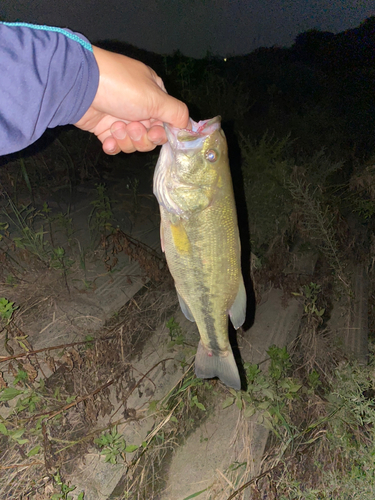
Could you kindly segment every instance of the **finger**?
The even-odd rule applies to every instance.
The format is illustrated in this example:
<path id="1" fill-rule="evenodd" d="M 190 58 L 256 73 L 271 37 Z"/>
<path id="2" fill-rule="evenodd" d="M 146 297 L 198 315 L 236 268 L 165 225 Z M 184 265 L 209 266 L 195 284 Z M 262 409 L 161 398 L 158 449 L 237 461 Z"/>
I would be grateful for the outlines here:
<path id="1" fill-rule="evenodd" d="M 126 131 L 127 135 L 130 139 L 136 150 L 141 151 L 149 151 L 153 150 L 156 146 L 153 142 L 149 140 L 148 136 L 148 132 L 145 126 L 138 122 L 130 122 L 126 127 Z M 121 144 L 119 143 L 119 144 L 121 148 Z"/>
<path id="2" fill-rule="evenodd" d="M 189 124 L 189 111 L 185 103 L 182 102 L 167 94 L 161 90 L 159 91 L 163 93 L 162 100 L 159 104 L 159 108 L 157 113 L 154 117 L 177 128 L 187 128 Z"/>
<path id="3" fill-rule="evenodd" d="M 129 153 L 136 151 L 148 151 L 152 150 L 157 146 L 147 138 L 147 128 L 139 122 L 133 122 L 127 125 L 123 122 L 116 122 L 112 124 L 111 131 L 112 136 L 116 141 L 117 145 L 122 152 Z"/>
<path id="4" fill-rule="evenodd" d="M 104 152 L 110 155 L 115 155 L 122 151 L 126 153 L 131 153 L 137 151 L 133 144 L 130 138 L 126 134 L 125 139 L 119 140 L 112 135 L 108 135 L 109 131 L 101 136 L 97 137 L 102 141 L 103 147 Z"/>
<path id="5" fill-rule="evenodd" d="M 102 147 L 104 152 L 109 155 L 114 155 L 118 154 L 121 150 L 121 149 L 118 145 L 116 139 L 111 136 L 109 136 L 103 140 Z"/>
<path id="6" fill-rule="evenodd" d="M 126 123 L 119 121 L 112 124 L 110 131 L 112 135 L 112 137 L 116 142 L 116 144 L 120 151 L 127 153 L 131 153 L 137 150 L 136 149 L 132 142 L 132 141 L 127 132 L 127 128 Z"/>
<path id="7" fill-rule="evenodd" d="M 161 121 L 144 120 L 144 121 L 139 122 L 145 127 L 146 131 L 144 131 L 142 127 L 140 130 L 142 135 L 146 132 L 148 140 L 155 145 L 159 145 L 163 144 L 167 141 L 167 137 L 163 126 Z M 116 140 L 123 141 L 128 134 L 128 132 L 134 128 L 138 128 L 138 124 L 137 126 L 133 124 L 130 128 L 125 122 L 119 121 L 112 124 L 110 132 Z M 135 138 L 133 134 L 133 139 Z"/>
<path id="8" fill-rule="evenodd" d="M 167 138 L 166 133 L 163 126 L 155 125 L 153 125 L 148 131 L 148 138 L 153 144 L 158 145 L 165 144 L 163 143 L 167 142 Z"/>

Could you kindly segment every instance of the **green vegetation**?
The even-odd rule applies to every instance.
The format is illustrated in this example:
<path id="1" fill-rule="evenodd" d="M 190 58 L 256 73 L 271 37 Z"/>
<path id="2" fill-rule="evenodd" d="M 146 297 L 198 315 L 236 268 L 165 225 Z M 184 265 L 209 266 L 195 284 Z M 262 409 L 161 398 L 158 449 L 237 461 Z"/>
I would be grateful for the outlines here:
<path id="1" fill-rule="evenodd" d="M 262 487 L 266 490 L 271 487 L 273 481 L 277 482 L 277 489 L 280 498 L 298 500 L 307 499 L 311 500 L 332 499 L 361 499 L 368 500 L 372 499 L 375 485 L 374 466 L 374 432 L 375 415 L 372 402 L 374 359 L 373 354 L 368 368 L 352 363 L 344 363 L 333 371 L 323 394 L 321 386 L 317 393 L 313 387 L 305 393 L 304 398 L 320 406 L 314 420 L 310 413 L 306 415 L 302 424 L 294 430 L 292 436 L 284 434 L 283 441 L 285 445 L 282 453 L 273 462 L 274 478 Z M 297 465 L 297 457 L 300 448 L 304 457 L 304 465 Z M 296 463 L 296 468 L 293 475 L 290 471 L 291 463 Z M 308 477 L 304 472 L 306 467 L 311 468 Z M 297 416 L 298 410 L 294 409 L 293 418 Z M 299 404 L 299 411 L 303 411 Z"/>
<path id="2" fill-rule="evenodd" d="M 0 314 L 1 318 L 4 322 L 5 319 L 6 324 L 5 326 L 10 323 L 13 314 L 17 307 L 14 307 L 14 302 L 9 302 L 6 298 L 2 297 L 1 299 L 0 297 Z"/>
<path id="3" fill-rule="evenodd" d="M 26 206 L 22 205 L 19 209 L 9 197 L 8 199 L 9 207 L 9 211 L 4 210 L 2 215 L 8 218 L 10 224 L 15 227 L 16 231 L 21 236 L 14 236 L 12 239 L 17 248 L 28 251 L 42 262 L 48 262 L 49 244 L 46 240 L 45 237 L 46 232 L 42 223 L 36 230 L 35 227 L 38 219 L 42 213 L 31 206 Z M 9 226 L 5 228 L 7 232 L 3 234 L 3 238 L 5 237 L 9 238 L 8 234 Z"/>
<path id="4" fill-rule="evenodd" d="M 92 207 L 93 207 L 88 219 L 92 241 L 97 243 L 97 239 L 101 236 L 105 236 L 113 231 L 112 220 L 113 222 L 113 215 L 111 207 L 111 203 L 104 184 L 96 184 L 96 199 L 91 202 Z"/>
<path id="5" fill-rule="evenodd" d="M 87 278 L 87 261 L 93 260 L 93 255 L 99 244 L 105 242 L 106 238 L 116 231 L 113 226 L 113 214 L 111 208 L 111 201 L 104 184 L 97 184 L 95 190 L 95 197 L 91 203 L 92 208 L 87 217 L 86 226 L 83 230 L 90 234 L 91 243 L 81 243 L 76 236 L 76 231 L 70 211 L 60 212 L 51 209 L 46 201 L 39 210 L 32 205 L 17 205 L 10 197 L 6 195 L 6 203 L 0 211 L 6 222 L 0 222 L 0 254 L 3 264 L 0 275 L 5 283 L 10 286 L 16 286 L 21 282 L 27 268 L 32 262 L 32 271 L 34 266 L 43 272 L 47 269 L 58 271 L 66 288 L 70 294 L 70 287 L 78 282 L 83 289 L 87 291 L 94 289 L 95 283 Z M 103 264 L 108 260 L 106 244 L 102 255 Z M 77 277 L 77 265 L 80 269 Z M 25 261 L 29 264 L 25 268 Z"/>
<path id="6" fill-rule="evenodd" d="M 245 363 L 247 388 L 244 392 L 221 388 L 211 382 L 198 379 L 192 374 L 192 365 L 169 392 L 160 400 L 149 400 L 147 407 L 148 418 L 154 423 L 142 441 L 130 444 L 117 422 L 99 430 L 68 438 L 55 436 L 55 431 L 74 408 L 80 404 L 81 396 L 67 392 L 61 384 L 51 386 L 42 379 L 38 380 L 35 365 L 19 357 L 17 369 L 13 368 L 13 381 L 0 378 L 0 402 L 13 403 L 9 417 L 0 419 L 0 439 L 3 448 L 16 451 L 21 445 L 26 458 L 42 464 L 49 454 L 45 437 L 46 427 L 50 428 L 48 441 L 57 457 L 86 442 L 94 443 L 106 462 L 113 464 L 122 463 L 128 469 L 129 481 L 124 485 L 123 498 L 130 498 L 136 494 L 148 499 L 163 485 L 155 476 L 155 463 L 161 464 L 180 442 L 209 415 L 217 398 L 222 399 L 222 408 L 237 407 L 244 422 L 252 422 L 270 429 L 273 435 L 263 468 L 270 470 L 266 478 L 260 478 L 256 487 L 262 493 L 277 490 L 280 498 L 300 500 L 308 498 L 313 500 L 351 498 L 371 499 L 375 479 L 373 468 L 375 415 L 372 400 L 375 389 L 374 384 L 375 350 L 371 349 L 370 363 L 366 368 L 345 360 L 333 366 L 322 375 L 319 359 L 307 370 L 300 370 L 298 351 L 290 353 L 284 348 L 273 346 L 267 351 L 268 357 L 264 365 Z M 322 290 L 318 284 L 312 282 L 294 294 L 304 303 L 304 312 L 308 325 L 314 325 L 314 317 L 320 325 L 325 312 L 321 304 Z M 62 353 L 54 359 L 75 359 L 78 367 L 88 362 L 88 370 L 93 371 L 92 361 L 98 341 L 89 336 L 80 349 L 70 348 L 70 356 Z M 59 469 L 51 475 L 56 492 L 50 498 L 68 500 L 75 489 L 63 480 Z M 249 463 L 233 463 L 226 473 L 232 484 L 241 487 Z M 14 322 L 17 308 L 3 297 L 0 301 L 3 328 Z M 176 318 L 171 317 L 167 323 L 172 339 L 177 334 L 186 337 Z M 207 488 L 195 493 L 191 498 L 212 490 Z M 311 475 L 306 480 L 305 469 L 307 462 Z M 301 464 L 301 453 L 305 459 Z"/>
<path id="7" fill-rule="evenodd" d="M 74 486 L 69 486 L 62 481 L 59 471 L 58 471 L 53 475 L 53 479 L 56 484 L 60 489 L 61 491 L 58 493 L 54 493 L 51 498 L 50 500 L 70 500 L 74 498 L 68 494 L 76 489 L 76 487 Z M 84 492 L 82 492 L 77 496 L 77 500 L 84 500 Z"/>
<path id="8" fill-rule="evenodd" d="M 254 253 L 262 258 L 267 250 L 278 240 L 285 237 L 286 232 L 291 231 L 290 216 L 292 212 L 291 194 L 286 186 L 286 181 L 291 173 L 292 166 L 290 159 L 288 162 L 287 150 L 291 145 L 290 135 L 280 139 L 267 133 L 258 141 L 253 141 L 248 137 L 241 136 L 241 151 L 243 159 L 243 164 L 242 168 L 245 186 L 246 203 L 250 216 L 249 221 Z"/>
<path id="9" fill-rule="evenodd" d="M 130 475 L 123 489 L 121 498 L 126 499 L 137 495 L 141 498 L 152 498 L 163 488 L 163 479 L 155 471 L 157 467 L 162 465 L 163 461 L 167 459 L 180 443 L 184 442 L 189 433 L 194 431 L 198 422 L 202 424 L 212 410 L 214 399 L 218 394 L 210 382 L 197 379 L 192 372 L 192 363 L 186 372 L 169 392 L 160 400 L 153 400 L 149 402 L 148 409 L 149 418 L 154 422 L 152 429 L 147 435 L 135 455 L 129 466 Z M 204 399 L 205 404 L 201 403 Z"/>
<path id="10" fill-rule="evenodd" d="M 253 365 L 245 362 L 246 378 L 248 386 L 247 391 L 237 392 L 230 388 L 231 396 L 225 400 L 223 406 L 225 408 L 235 403 L 240 410 L 243 410 L 245 419 L 257 413 L 257 421 L 279 434 L 277 430 L 280 425 L 287 425 L 289 405 L 294 400 L 299 397 L 298 393 L 303 385 L 291 377 L 287 376 L 290 371 L 291 365 L 290 357 L 285 347 L 281 349 L 276 346 L 271 346 L 267 353 L 270 358 L 270 365 L 267 372 L 262 372 L 258 365 Z"/>
<path id="11" fill-rule="evenodd" d="M 308 285 L 303 285 L 301 293 L 293 292 L 293 296 L 299 296 L 304 298 L 304 312 L 309 318 L 317 316 L 319 318 L 321 318 L 325 312 L 325 308 L 317 309 L 316 305 L 318 297 L 321 292 L 321 285 L 312 282 Z"/>
<path id="12" fill-rule="evenodd" d="M 131 453 L 135 452 L 139 447 L 135 445 L 127 445 L 123 436 L 123 435 L 117 432 L 117 428 L 115 425 L 109 433 L 103 433 L 100 437 L 95 439 L 94 442 L 102 449 L 101 454 L 105 456 L 105 462 L 109 462 L 112 464 L 118 463 L 118 460 L 126 461 L 125 456 L 126 453 Z"/>
<path id="13" fill-rule="evenodd" d="M 182 329 L 178 322 L 173 318 L 175 317 L 172 317 L 167 321 L 166 326 L 169 331 L 170 341 L 168 344 L 168 348 L 172 348 L 176 346 L 177 345 L 182 345 L 184 342 L 184 337 Z"/>

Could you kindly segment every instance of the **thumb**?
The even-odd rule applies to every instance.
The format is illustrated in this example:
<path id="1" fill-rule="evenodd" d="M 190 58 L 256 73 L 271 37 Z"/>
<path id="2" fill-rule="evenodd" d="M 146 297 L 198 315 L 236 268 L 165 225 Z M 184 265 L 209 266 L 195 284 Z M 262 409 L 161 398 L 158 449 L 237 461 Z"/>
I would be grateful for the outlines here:
<path id="1" fill-rule="evenodd" d="M 189 121 L 189 112 L 186 104 L 168 94 L 161 89 L 160 88 L 160 93 L 163 94 L 161 102 L 159 104 L 159 112 L 153 118 L 169 124 L 177 128 L 187 128 Z"/>

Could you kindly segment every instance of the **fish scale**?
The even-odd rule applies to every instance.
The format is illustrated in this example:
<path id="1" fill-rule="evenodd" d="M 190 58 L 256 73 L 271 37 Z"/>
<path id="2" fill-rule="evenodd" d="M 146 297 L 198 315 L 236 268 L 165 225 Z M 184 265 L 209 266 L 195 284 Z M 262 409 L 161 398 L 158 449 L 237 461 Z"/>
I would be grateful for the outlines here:
<path id="1" fill-rule="evenodd" d="M 181 130 L 165 125 L 168 142 L 163 146 L 154 175 L 154 192 L 160 204 L 162 247 L 165 253 L 169 269 L 173 277 L 182 310 L 188 319 L 196 322 L 201 337 L 195 361 L 196 376 L 203 378 L 219 377 L 226 385 L 240 390 L 240 379 L 228 337 L 228 312 L 235 328 L 241 326 L 245 319 L 246 297 L 240 265 L 240 244 L 236 212 L 225 137 L 220 125 L 220 116 L 213 119 L 196 123 L 191 120 L 192 130 Z"/>

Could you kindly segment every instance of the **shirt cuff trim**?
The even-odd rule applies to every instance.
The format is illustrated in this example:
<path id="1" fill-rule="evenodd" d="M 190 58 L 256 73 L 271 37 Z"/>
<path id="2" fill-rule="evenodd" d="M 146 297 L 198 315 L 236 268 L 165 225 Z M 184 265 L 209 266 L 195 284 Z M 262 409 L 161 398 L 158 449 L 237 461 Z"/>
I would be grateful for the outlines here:
<path id="1" fill-rule="evenodd" d="M 2 24 L 12 27 L 26 27 L 37 30 L 53 32 L 60 33 L 72 40 L 77 42 L 86 49 L 91 52 L 93 52 L 92 45 L 87 40 L 80 38 L 77 34 L 58 27 L 52 27 L 44 25 L 38 25 L 20 22 L 16 22 L 12 23 L 8 22 L 2 22 Z"/>

